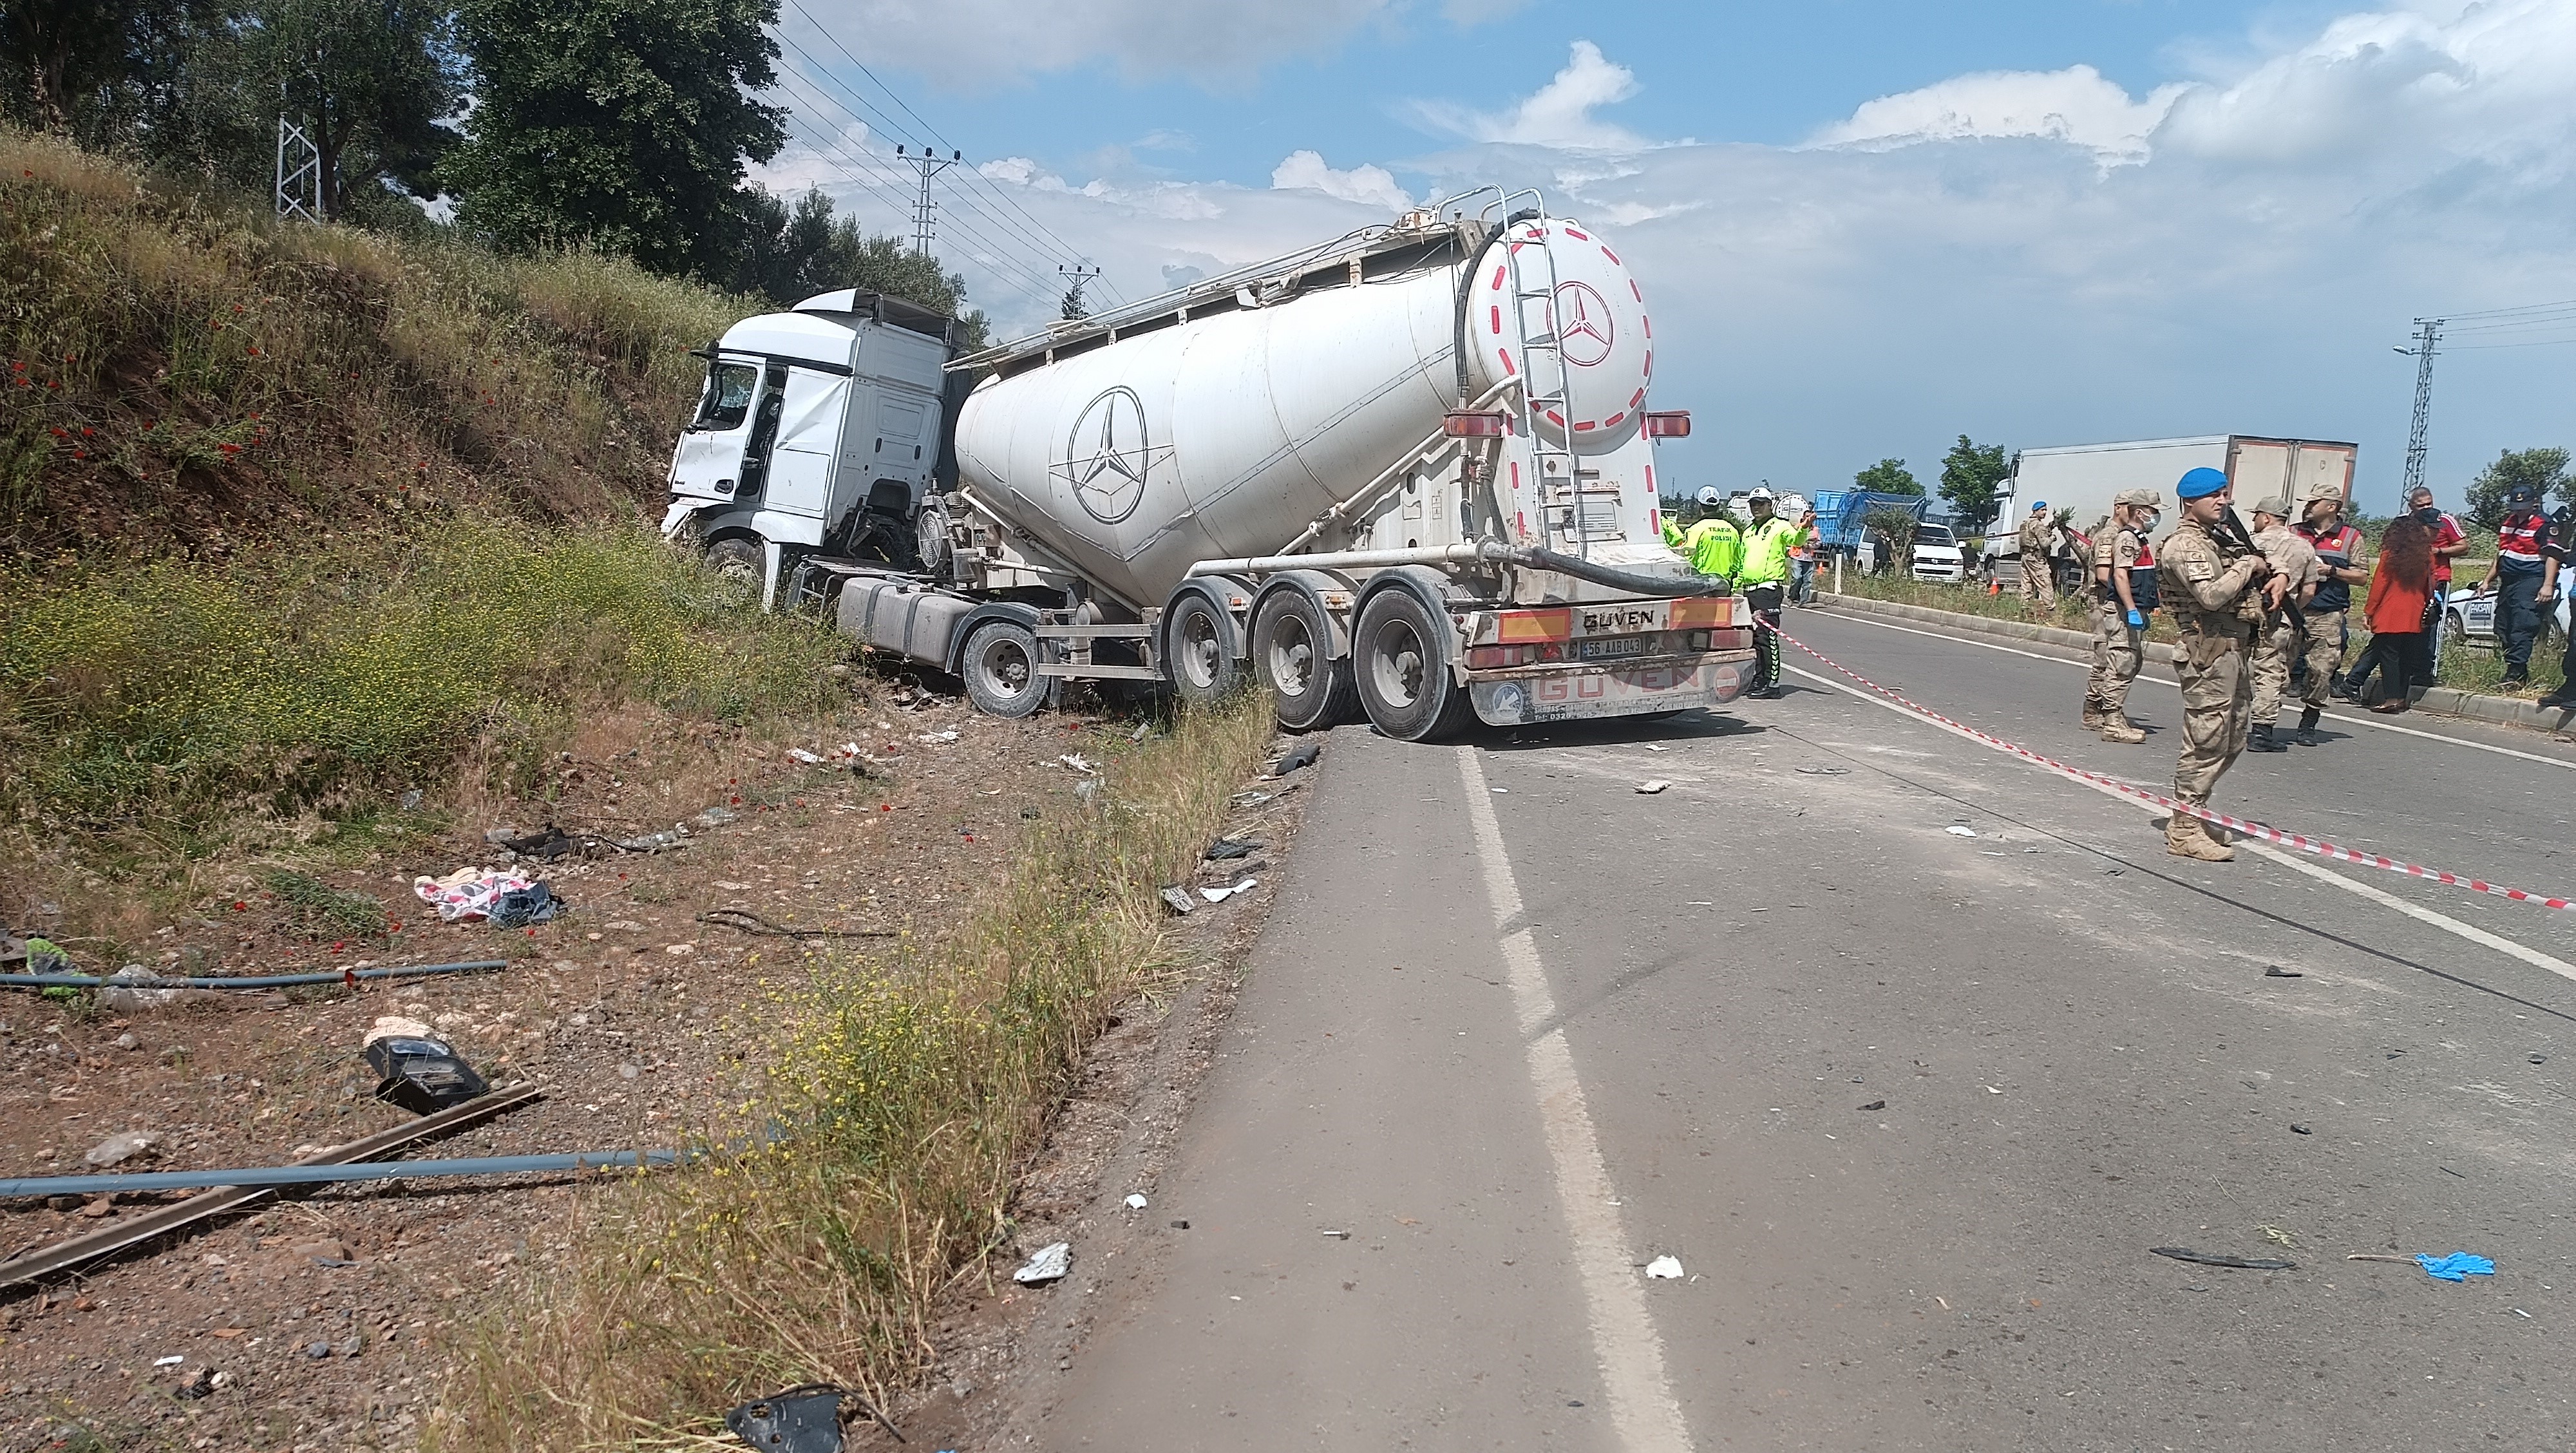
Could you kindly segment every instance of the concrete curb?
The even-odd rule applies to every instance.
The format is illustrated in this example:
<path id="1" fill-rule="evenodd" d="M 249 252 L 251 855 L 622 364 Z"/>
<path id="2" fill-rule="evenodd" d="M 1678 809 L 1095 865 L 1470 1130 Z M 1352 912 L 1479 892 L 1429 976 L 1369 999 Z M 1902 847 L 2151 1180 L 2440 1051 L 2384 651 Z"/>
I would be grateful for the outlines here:
<path id="1" fill-rule="evenodd" d="M 1917 621 L 1956 632 L 2050 645 L 2090 653 L 2093 637 L 2081 632 L 1820 591 L 1814 597 L 1818 604 L 1851 611 Z M 2576 708 L 2546 709 L 2531 701 L 2436 687 L 2423 690 L 2416 698 L 2416 706 L 2432 712 L 2562 734 L 2576 727 Z M 2142 651 L 2148 661 L 2170 665 L 2177 654 L 2170 644 L 2147 642 Z"/>

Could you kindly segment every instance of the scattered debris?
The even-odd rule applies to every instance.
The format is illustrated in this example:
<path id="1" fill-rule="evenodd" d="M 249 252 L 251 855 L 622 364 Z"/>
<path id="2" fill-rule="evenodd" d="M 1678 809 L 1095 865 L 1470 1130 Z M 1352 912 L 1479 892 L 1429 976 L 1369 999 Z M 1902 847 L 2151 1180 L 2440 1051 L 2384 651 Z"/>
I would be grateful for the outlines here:
<path id="1" fill-rule="evenodd" d="M 490 926 L 499 929 L 520 929 L 551 922 L 569 903 L 557 897 L 547 882 L 539 881 L 525 888 L 503 892 L 491 905 L 486 916 Z"/>
<path id="2" fill-rule="evenodd" d="M 103 1169 L 115 1166 L 140 1156 L 156 1153 L 166 1138 L 158 1133 L 144 1130 L 130 1130 L 109 1137 L 83 1154 L 84 1163 L 94 1168 Z"/>
<path id="3" fill-rule="evenodd" d="M 1292 748 L 1281 757 L 1268 774 L 1273 778 L 1280 778 L 1314 764 L 1320 756 L 1321 742 L 1310 739 Z"/>
<path id="4" fill-rule="evenodd" d="M 779 924 L 749 909 L 728 907 L 708 910 L 695 916 L 697 922 L 730 928 L 758 936 L 777 936 L 797 939 L 830 938 L 895 937 L 897 932 L 890 930 L 864 930 L 829 928 L 801 929 Z"/>
<path id="5" fill-rule="evenodd" d="M 1652 779 L 1635 785 L 1634 792 L 1643 795 L 1656 795 L 1668 790 L 1672 785 L 1670 781 L 1663 779 Z"/>
<path id="6" fill-rule="evenodd" d="M 2266 977 L 2287 978 L 2299 978 L 2304 977 L 2303 971 L 2287 970 L 2277 965 L 2269 965 L 2264 972 Z"/>
<path id="7" fill-rule="evenodd" d="M 918 735 L 916 739 L 919 743 L 932 745 L 953 743 L 959 740 L 960 734 L 955 728 L 938 732 Z"/>
<path id="8" fill-rule="evenodd" d="M 730 806 L 719 804 L 708 807 L 690 820 L 692 824 L 702 829 L 710 829 L 730 824 L 738 819 L 739 813 Z"/>
<path id="9" fill-rule="evenodd" d="M 1686 1273 L 1676 1257 L 1668 1254 L 1656 1258 L 1647 1264 L 1644 1271 L 1647 1277 L 1655 1279 L 1682 1279 Z"/>
<path id="10" fill-rule="evenodd" d="M 1215 839 L 1203 855 L 1206 860 L 1223 861 L 1241 859 L 1266 846 L 1264 842 L 1257 840 L 1240 840 L 1221 837 Z"/>
<path id="11" fill-rule="evenodd" d="M 1887 1107 L 1887 1101 L 1883 1097 L 1858 1107 L 1862 1111 L 1884 1111 Z"/>
<path id="12" fill-rule="evenodd" d="M 1948 834 L 1972 839 L 1980 836 L 1975 830 L 1963 825 L 1953 824 L 1944 829 Z"/>
<path id="13" fill-rule="evenodd" d="M 1124 1200 L 1124 1205 L 1130 1210 L 1139 1210 L 1147 1208 L 1149 1203 L 1147 1197 L 1140 1193 L 1130 1193 Z"/>
<path id="14" fill-rule="evenodd" d="M 1829 765 L 1812 765 L 1793 768 L 1797 773 L 1807 775 L 1848 775 L 1851 771 L 1849 767 Z"/>
<path id="15" fill-rule="evenodd" d="M 1068 1242 L 1054 1242 L 1040 1249 L 1022 1266 L 1013 1273 L 1014 1280 L 1020 1284 L 1031 1285 L 1053 1282 L 1067 1275 L 1070 1267 L 1071 1249 Z"/>
<path id="16" fill-rule="evenodd" d="M 1162 901 L 1175 914 L 1185 916 L 1195 911 L 1198 905 L 1183 888 L 1176 886 L 1166 886 L 1158 890 Z"/>
<path id="17" fill-rule="evenodd" d="M 2154 1254 L 2191 1263 L 2227 1268 L 2263 1270 L 2295 1270 L 2295 1263 L 2285 1260 L 2261 1258 L 2245 1258 L 2219 1254 L 2203 1253 L 2179 1247 L 2154 1247 L 2148 1249 Z"/>
<path id="18" fill-rule="evenodd" d="M 1069 770 L 1088 776 L 1097 774 L 1098 768 L 1086 757 L 1078 753 L 1060 755 L 1056 762 Z"/>
<path id="19" fill-rule="evenodd" d="M 533 887 L 535 881 L 512 872 L 491 872 L 479 867 L 466 867 L 439 878 L 424 876 L 413 879 L 414 894 L 435 908 L 442 922 L 453 923 L 486 917 L 504 894 Z"/>
<path id="20" fill-rule="evenodd" d="M 364 1047 L 364 1059 L 380 1075 L 375 1097 L 425 1116 L 483 1095 L 489 1085 L 445 1041 L 426 1035 L 371 1032 Z"/>
<path id="21" fill-rule="evenodd" d="M 2534 1052 L 2527 1056 L 2528 1062 L 2534 1065 L 2546 1064 L 2548 1057 L 2545 1053 Z"/>
<path id="22" fill-rule="evenodd" d="M 2288 1249 L 2297 1249 L 2295 1240 L 2291 1233 L 2277 1226 L 2266 1224 L 2255 1228 L 2265 1239 Z"/>
<path id="23" fill-rule="evenodd" d="M 1352 1238 L 1352 1232 L 1345 1229 L 1329 1229 L 1321 1232 L 1322 1236 L 1326 1238 L 1346 1241 Z"/>
<path id="24" fill-rule="evenodd" d="M 1230 805 L 1239 808 L 1255 806 L 1271 801 L 1274 794 L 1262 791 L 1246 791 L 1234 795 L 1229 800 Z"/>
<path id="25" fill-rule="evenodd" d="M 1202 888 L 1198 891 L 1207 902 L 1212 904 L 1221 902 L 1228 898 L 1249 890 L 1256 885 L 1257 880 L 1251 877 L 1247 877 L 1236 883 L 1229 886 Z"/>
<path id="26" fill-rule="evenodd" d="M 2289 1127 L 2293 1133 L 2305 1136 L 2312 1134 L 2311 1127 L 2305 1122 L 2293 1122 Z"/>
<path id="27" fill-rule="evenodd" d="M 1170 1229 L 1186 1231 L 1190 1228 L 1191 1223 L 1185 1219 L 1176 1219 L 1169 1222 Z"/>
<path id="28" fill-rule="evenodd" d="M 786 755 L 792 760 L 803 765 L 816 766 L 825 764 L 825 760 L 822 756 L 802 748 L 789 748 Z"/>
<path id="29" fill-rule="evenodd" d="M 836 1387 L 811 1383 L 739 1405 L 725 1413 L 725 1423 L 730 1430 L 752 1447 L 782 1453 L 839 1453 L 844 1446 L 839 1408 L 843 1393 Z"/>
<path id="30" fill-rule="evenodd" d="M 1666 745 L 1649 743 L 1644 745 L 1644 749 L 1651 752 L 1663 752 L 1669 750 Z"/>
<path id="31" fill-rule="evenodd" d="M 2469 1276 L 2494 1276 L 2496 1263 L 2490 1258 L 2462 1251 L 2456 1251 L 2440 1258 L 2421 1253 L 2413 1258 L 2432 1278 L 2455 1283 L 2462 1282 Z"/>
<path id="32" fill-rule="evenodd" d="M 1096 777 L 1085 779 L 1075 785 L 1075 794 L 1078 800 L 1088 803 L 1096 797 L 1102 788 L 1102 780 Z"/>

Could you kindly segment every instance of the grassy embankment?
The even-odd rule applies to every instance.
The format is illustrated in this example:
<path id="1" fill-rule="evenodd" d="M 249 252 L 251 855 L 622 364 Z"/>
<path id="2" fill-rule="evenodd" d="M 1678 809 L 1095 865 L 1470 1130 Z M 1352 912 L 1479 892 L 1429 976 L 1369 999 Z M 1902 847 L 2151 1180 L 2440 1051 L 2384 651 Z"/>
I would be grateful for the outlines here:
<path id="1" fill-rule="evenodd" d="M 843 648 L 821 631 L 729 610 L 694 565 L 664 549 L 648 527 L 672 430 L 694 396 L 697 366 L 685 353 L 753 305 L 592 255 L 502 258 L 456 242 L 403 243 L 351 229 L 288 225 L 51 140 L 0 131 L 0 756 L 0 914 L 15 922 L 33 901 L 61 902 L 60 935 L 110 960 L 137 919 L 187 897 L 205 864 L 438 825 L 467 803 L 534 790 L 541 764 L 585 714 L 619 710 L 734 731 L 830 713 L 847 693 L 828 672 Z"/>
<path id="2" fill-rule="evenodd" d="M 1107 788 L 1094 808 L 1035 826 L 994 891 L 948 939 L 872 954 L 818 952 L 788 963 L 779 996 L 784 1038 L 765 1099 L 742 1118 L 782 1127 L 768 1147 L 710 1160 L 687 1173 L 637 1181 L 595 1207 L 575 1257 L 533 1302 L 492 1317 L 426 1440 L 442 1453 L 502 1453 L 542 1425 L 565 1447 L 657 1448 L 721 1444 L 720 1410 L 747 1397 L 811 1379 L 862 1389 L 878 1400 L 928 1363 L 934 1299 L 1008 1240 L 1012 1185 L 1089 1041 L 1118 1006 L 1179 972 L 1161 953 L 1158 884 L 1184 880 L 1222 817 L 1232 786 L 1257 768 L 1273 732 L 1267 698 L 1248 698 L 1226 712 L 1197 716 L 1105 765 Z"/>

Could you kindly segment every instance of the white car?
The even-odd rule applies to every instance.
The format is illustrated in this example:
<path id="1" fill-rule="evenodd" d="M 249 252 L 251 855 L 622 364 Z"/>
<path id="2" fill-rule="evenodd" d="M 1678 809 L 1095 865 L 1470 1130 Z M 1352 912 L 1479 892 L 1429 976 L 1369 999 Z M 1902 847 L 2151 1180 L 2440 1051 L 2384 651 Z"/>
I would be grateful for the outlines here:
<path id="1" fill-rule="evenodd" d="M 2498 595 L 2491 591 L 2452 597 L 2444 606 L 2443 635 L 2445 639 L 2477 643 L 2491 649 L 2500 647 L 2496 623 Z M 2570 601 L 2563 584 L 2560 595 L 2553 605 L 2541 634 L 2545 639 L 2553 628 L 2562 640 L 2568 636 L 2570 628 Z"/>
<path id="2" fill-rule="evenodd" d="M 1911 573 L 1914 579 L 1955 583 L 1963 582 L 1966 574 L 1964 553 L 1953 530 L 1947 525 L 1927 523 L 1917 526 L 1912 543 Z"/>

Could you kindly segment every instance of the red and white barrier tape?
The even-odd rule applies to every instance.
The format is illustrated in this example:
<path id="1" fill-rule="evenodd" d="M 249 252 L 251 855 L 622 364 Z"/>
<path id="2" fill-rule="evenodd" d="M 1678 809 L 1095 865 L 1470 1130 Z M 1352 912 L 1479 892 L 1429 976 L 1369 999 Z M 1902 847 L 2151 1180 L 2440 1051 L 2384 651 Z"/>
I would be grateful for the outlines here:
<path id="1" fill-rule="evenodd" d="M 2559 910 L 2576 908 L 2576 900 L 2527 891 L 2360 851 L 2187 804 L 2045 756 L 1959 722 L 1872 681 L 1773 626 L 1757 620 L 1757 627 L 1770 632 L 1829 668 L 1909 710 L 1993 748 L 2074 779 L 2174 812 L 2179 812 L 2262 841 L 2331 859 L 2398 873 L 2428 881 Z"/>

